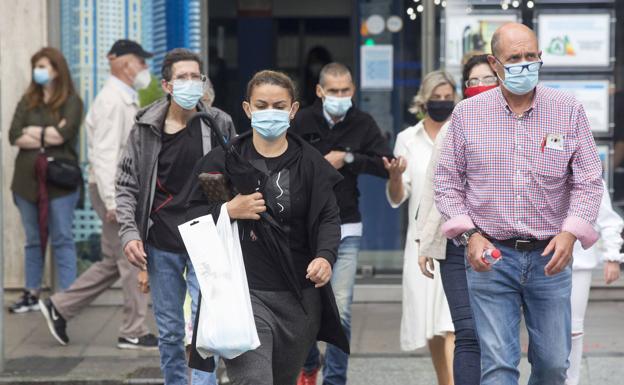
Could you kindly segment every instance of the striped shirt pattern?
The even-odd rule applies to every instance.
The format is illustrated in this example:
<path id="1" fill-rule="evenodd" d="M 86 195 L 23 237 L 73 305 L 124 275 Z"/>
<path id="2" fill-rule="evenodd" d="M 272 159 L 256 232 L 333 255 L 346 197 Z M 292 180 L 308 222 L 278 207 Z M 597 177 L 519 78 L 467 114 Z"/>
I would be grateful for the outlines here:
<path id="1" fill-rule="evenodd" d="M 601 164 L 586 114 L 581 104 L 568 94 L 538 85 L 531 108 L 519 117 L 511 111 L 499 87 L 463 101 L 455 108 L 435 176 L 435 198 L 438 209 L 446 220 L 443 230 L 448 237 L 456 237 L 475 225 L 492 238 L 500 240 L 515 238 L 547 239 L 563 231 L 571 231 L 586 247 L 598 238 L 592 227 L 596 220 L 602 196 Z M 562 148 L 546 144 L 548 135 L 564 138 Z"/>

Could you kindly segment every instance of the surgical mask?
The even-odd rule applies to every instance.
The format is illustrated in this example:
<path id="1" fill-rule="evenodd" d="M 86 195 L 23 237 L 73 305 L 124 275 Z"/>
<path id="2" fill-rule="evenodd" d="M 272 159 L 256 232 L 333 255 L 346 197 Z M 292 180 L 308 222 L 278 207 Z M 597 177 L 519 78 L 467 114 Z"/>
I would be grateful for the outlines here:
<path id="1" fill-rule="evenodd" d="M 351 97 L 345 97 L 325 96 L 323 103 L 323 107 L 326 112 L 331 116 L 336 117 L 343 117 L 352 106 L 352 102 Z"/>
<path id="2" fill-rule="evenodd" d="M 530 72 L 528 68 L 522 68 L 521 72 L 517 74 L 511 74 L 507 69 L 511 67 L 523 66 L 535 63 L 533 62 L 525 62 L 521 63 L 509 65 L 504 65 L 505 69 L 505 79 L 500 81 L 507 90 L 516 95 L 524 95 L 532 91 L 537 85 L 539 78 L 539 69 Z"/>
<path id="3" fill-rule="evenodd" d="M 172 96 L 174 101 L 181 107 L 186 110 L 193 110 L 203 95 L 204 89 L 204 84 L 202 81 L 194 80 L 175 80 L 173 83 L 173 91 Z"/>
<path id="4" fill-rule="evenodd" d="M 427 113 L 431 119 L 437 122 L 442 122 L 446 121 L 451 114 L 454 108 L 454 101 L 438 100 L 431 100 L 426 103 Z"/>
<path id="5" fill-rule="evenodd" d="M 140 90 L 144 89 L 148 87 L 151 81 L 151 77 L 150 73 L 148 69 L 143 69 L 143 70 L 137 73 L 134 79 L 133 84 L 133 88 L 136 90 Z"/>
<path id="6" fill-rule="evenodd" d="M 285 133 L 290 126 L 290 111 L 271 109 L 255 111 L 251 112 L 251 125 L 262 138 L 269 141 L 275 140 Z"/>
<path id="7" fill-rule="evenodd" d="M 467 99 L 468 98 L 475 96 L 481 93 L 492 89 L 498 87 L 498 85 L 481 85 L 479 86 L 475 86 L 469 87 L 464 90 L 464 95 Z"/>
<path id="8" fill-rule="evenodd" d="M 50 80 L 50 76 L 49 72 L 47 68 L 35 68 L 33 71 L 33 78 L 34 82 L 42 86 L 48 84 Z"/>

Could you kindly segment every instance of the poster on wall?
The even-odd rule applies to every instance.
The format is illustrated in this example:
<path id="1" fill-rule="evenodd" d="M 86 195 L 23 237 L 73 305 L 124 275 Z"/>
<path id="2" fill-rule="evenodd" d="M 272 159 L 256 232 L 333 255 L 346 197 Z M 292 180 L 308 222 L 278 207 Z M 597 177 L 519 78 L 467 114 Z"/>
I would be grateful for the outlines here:
<path id="1" fill-rule="evenodd" d="M 361 76 L 361 90 L 391 90 L 393 87 L 393 45 L 372 45 L 374 46 L 363 45 L 361 48 L 361 66 L 360 70 Z"/>
<path id="2" fill-rule="evenodd" d="M 606 183 L 609 189 L 611 185 L 611 143 L 598 142 L 596 145 L 600 159 L 602 164 L 603 174 L 603 179 Z"/>
<path id="3" fill-rule="evenodd" d="M 610 87 L 610 83 L 608 79 L 590 80 L 569 80 L 543 80 L 541 84 L 548 87 L 558 89 L 572 94 L 583 106 L 587 115 L 593 133 L 598 136 L 610 135 L 611 121 L 611 100 L 609 91 Z"/>
<path id="4" fill-rule="evenodd" d="M 551 67 L 574 67 L 578 69 L 587 68 L 609 68 L 611 64 L 611 53 L 612 31 L 611 14 L 607 12 L 599 13 L 567 13 L 563 11 L 556 14 L 540 13 L 537 18 L 537 29 L 539 45 L 543 52 L 542 57 L 545 71 Z"/>
<path id="5" fill-rule="evenodd" d="M 449 12 L 445 16 L 444 38 L 442 40 L 444 45 L 443 50 L 444 54 L 442 58 L 447 68 L 456 69 L 462 67 L 462 58 L 468 53 L 475 51 L 491 52 L 490 45 L 492 36 L 496 29 L 505 23 L 519 21 L 519 13 L 507 12 L 503 11 L 502 13 L 474 13 L 467 15 L 465 13 L 455 14 Z"/>

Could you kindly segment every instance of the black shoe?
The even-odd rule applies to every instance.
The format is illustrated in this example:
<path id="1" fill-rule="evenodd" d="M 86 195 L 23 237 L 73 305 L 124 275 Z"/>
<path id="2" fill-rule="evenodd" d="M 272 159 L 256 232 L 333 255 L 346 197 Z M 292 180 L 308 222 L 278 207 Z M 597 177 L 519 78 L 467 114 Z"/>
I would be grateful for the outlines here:
<path id="1" fill-rule="evenodd" d="M 158 340 L 156 336 L 150 333 L 143 336 L 132 338 L 119 337 L 117 347 L 120 349 L 131 349 L 150 350 L 154 350 L 158 349 Z"/>
<path id="2" fill-rule="evenodd" d="M 45 301 L 39 300 L 40 309 L 45 319 L 46 319 L 49 330 L 54 338 L 63 346 L 68 345 L 69 339 L 66 333 L 66 322 L 64 318 L 59 314 L 57 310 L 54 306 L 50 299 L 46 299 Z"/>
<path id="3" fill-rule="evenodd" d="M 9 307 L 9 312 L 17 314 L 20 313 L 24 313 L 32 311 L 39 311 L 38 297 L 32 294 L 28 291 L 24 290 L 22 297 L 16 302 Z"/>

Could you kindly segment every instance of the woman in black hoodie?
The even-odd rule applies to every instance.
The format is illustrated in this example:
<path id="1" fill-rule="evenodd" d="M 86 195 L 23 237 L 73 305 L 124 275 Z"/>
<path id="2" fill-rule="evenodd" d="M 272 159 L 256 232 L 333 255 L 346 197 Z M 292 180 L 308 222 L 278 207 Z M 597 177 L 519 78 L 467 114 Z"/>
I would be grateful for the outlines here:
<path id="1" fill-rule="evenodd" d="M 221 206 L 225 204 L 230 218 L 238 221 L 241 244 L 256 325 L 261 346 L 225 363 L 233 384 L 282 385 L 294 384 L 309 349 L 317 339 L 337 345 L 348 353 L 349 346 L 341 327 L 332 291 L 329 284 L 340 238 L 339 211 L 332 188 L 342 178 L 317 151 L 298 137 L 287 133 L 291 121 L 298 109 L 293 82 L 286 74 L 272 71 L 260 71 L 250 81 L 247 88 L 247 100 L 243 102 L 243 109 L 251 121 L 252 130 L 232 140 L 227 149 L 216 148 L 199 162 L 194 172 L 197 177 L 190 188 L 187 215 L 188 219 L 210 214 L 217 219 Z M 233 190 L 232 199 L 224 198 L 203 189 L 200 182 L 210 176 L 223 175 L 224 182 Z M 201 360 L 193 349 L 190 366 L 211 371 L 213 363 Z M 242 179 L 241 168 L 248 172 Z"/>

